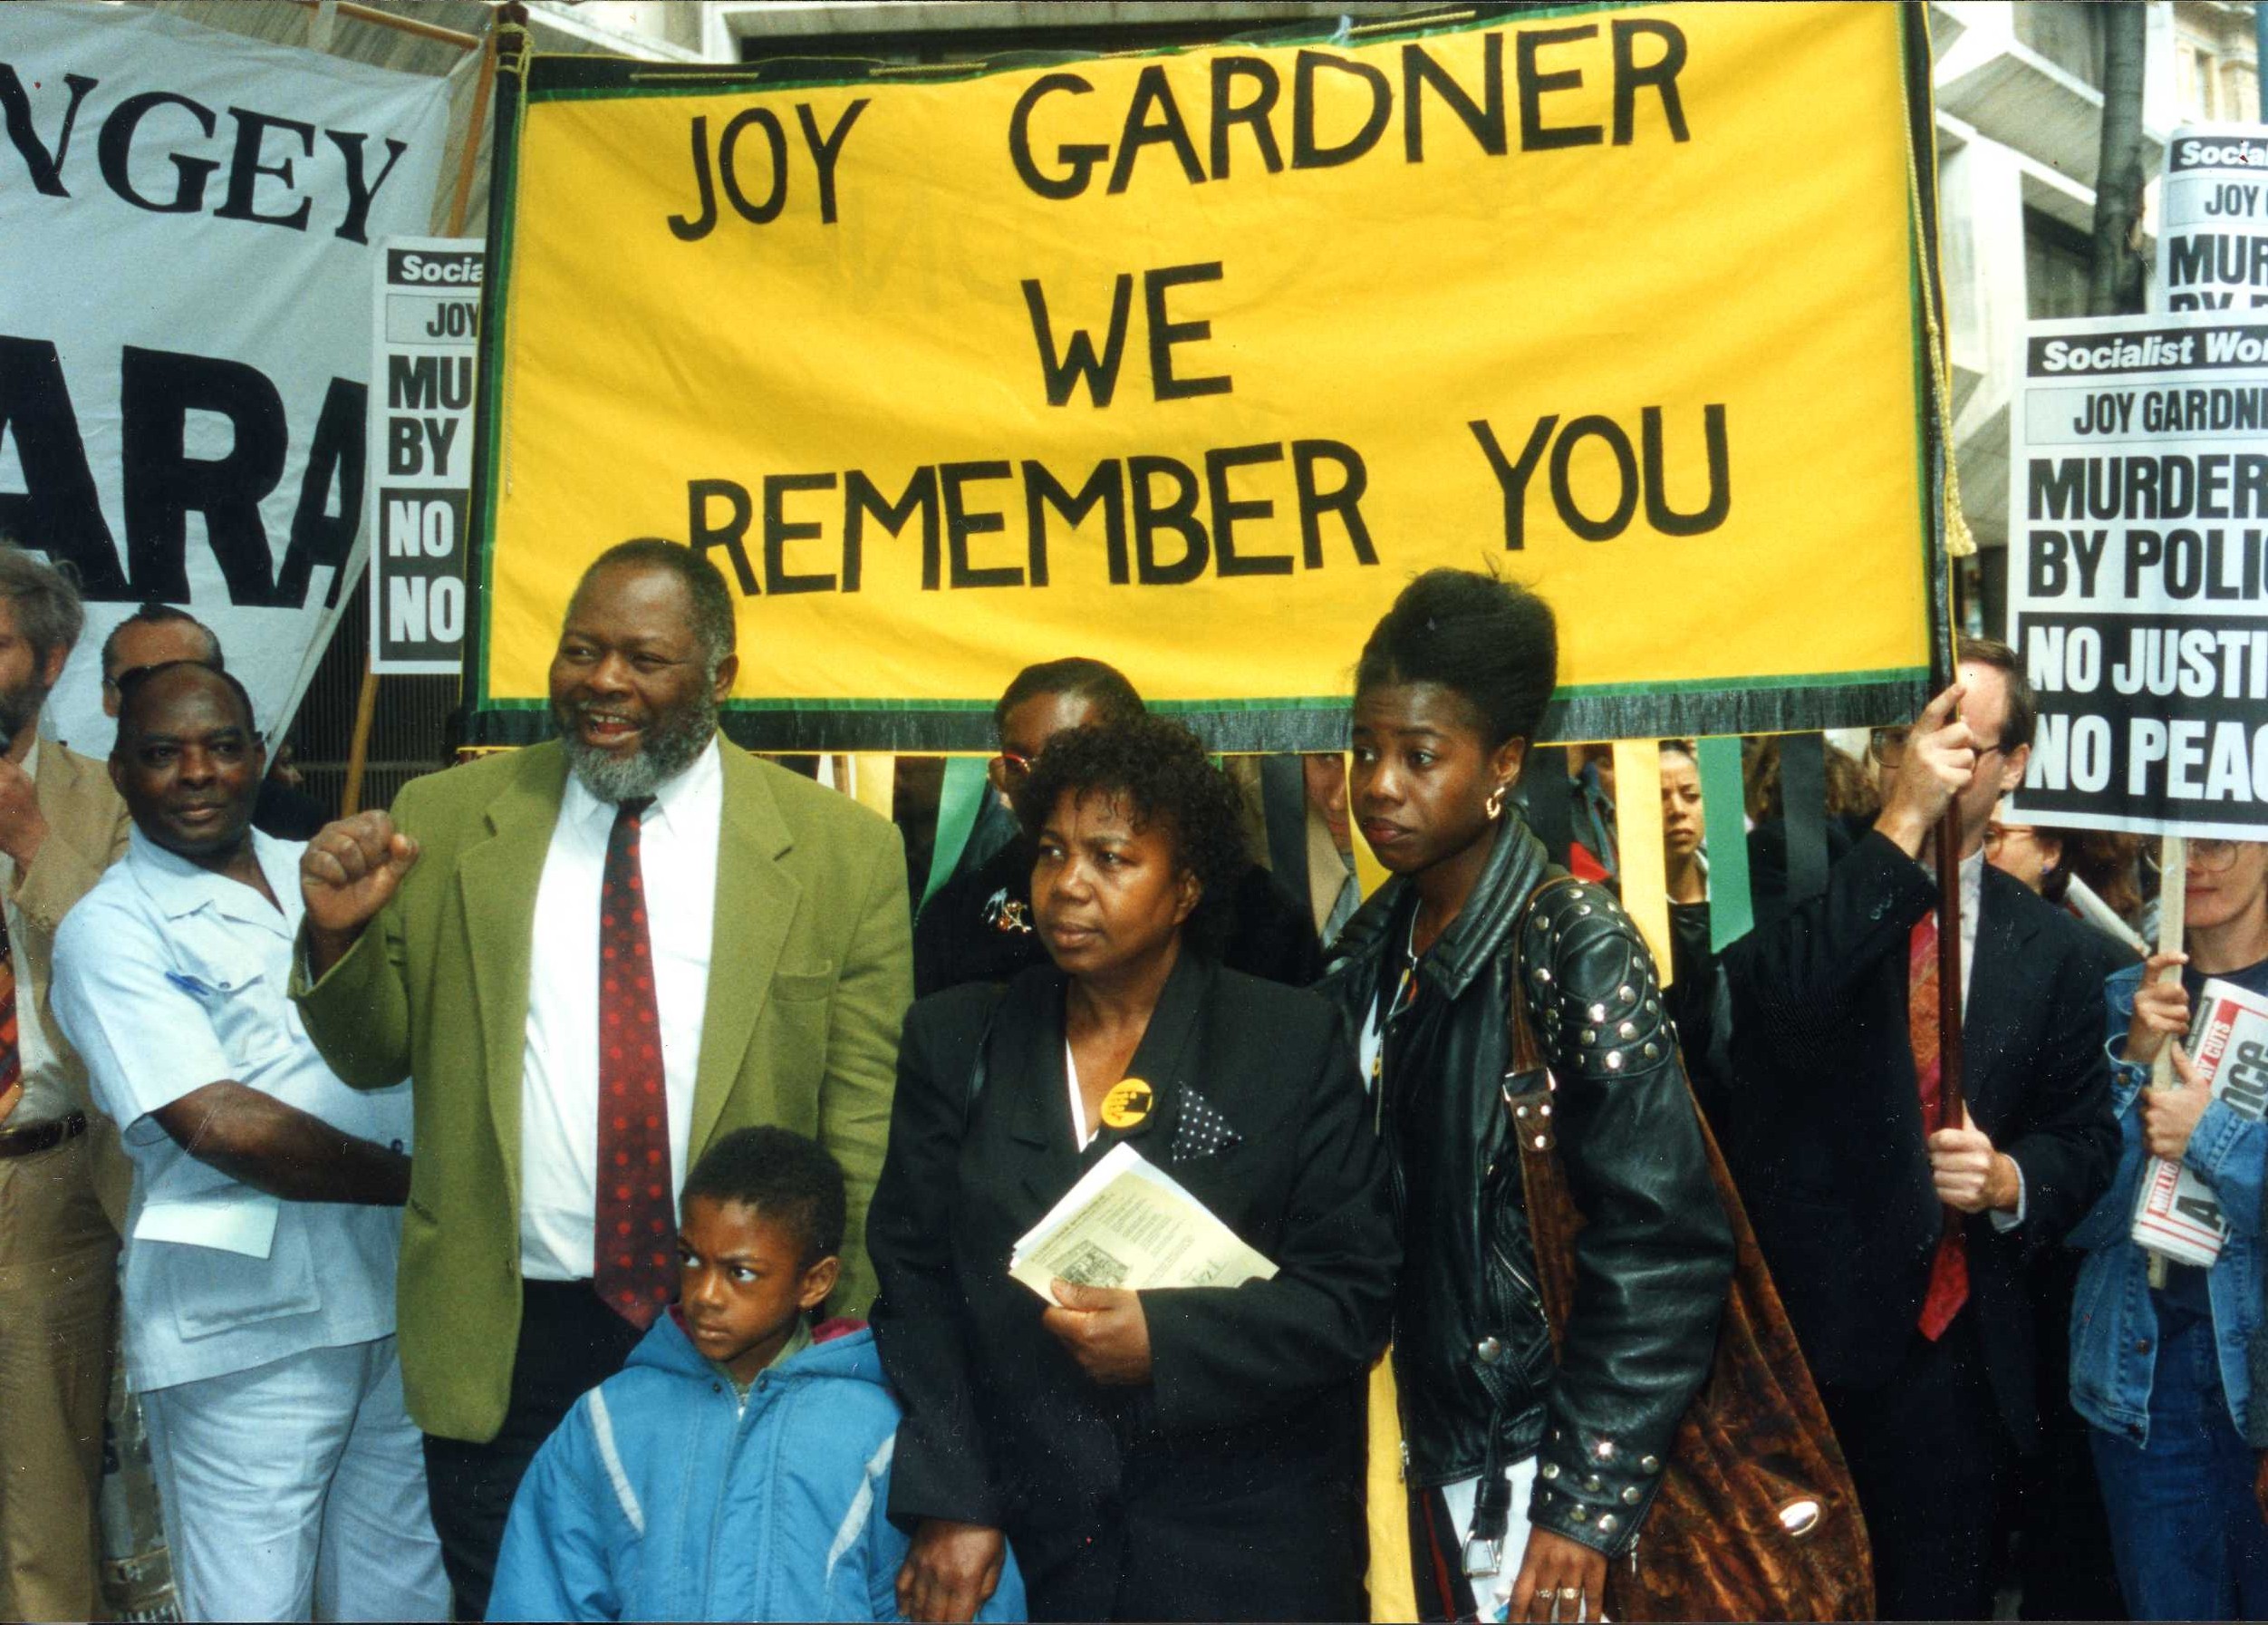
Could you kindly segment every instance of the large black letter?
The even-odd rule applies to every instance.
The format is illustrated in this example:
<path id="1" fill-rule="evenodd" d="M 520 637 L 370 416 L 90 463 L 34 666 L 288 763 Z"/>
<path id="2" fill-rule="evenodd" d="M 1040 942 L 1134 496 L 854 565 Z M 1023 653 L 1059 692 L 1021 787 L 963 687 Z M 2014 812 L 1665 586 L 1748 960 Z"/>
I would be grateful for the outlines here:
<path id="1" fill-rule="evenodd" d="M 1296 54 L 1293 119 L 1294 155 L 1291 166 L 1296 169 L 1339 166 L 1364 155 L 1375 145 L 1388 121 L 1392 101 L 1391 86 L 1383 72 L 1366 63 L 1303 49 Z M 1363 125 L 1351 138 L 1335 147 L 1320 147 L 1316 140 L 1316 73 L 1325 67 L 1362 80 L 1370 91 L 1372 105 Z"/>
<path id="2" fill-rule="evenodd" d="M 1163 67 L 1155 64 L 1142 69 L 1126 116 L 1115 161 L 1105 190 L 1113 195 L 1124 192 L 1140 150 L 1163 141 L 1172 145 L 1181 163 L 1185 178 L 1193 185 L 1206 179 L 1185 125 L 1167 85 Z M 1153 105 L 1159 116 L 1153 122 L 1148 115 Z"/>
<path id="3" fill-rule="evenodd" d="M 1181 585 L 1202 576 L 1210 557 L 1210 540 L 1202 522 L 1193 517 L 1201 488 L 1192 470 L 1177 459 L 1161 456 L 1134 456 L 1126 459 L 1134 518 L 1137 580 L 1143 585 Z M 1170 564 L 1161 563 L 1156 556 L 1155 537 L 1159 529 L 1178 531 L 1186 544 L 1183 556 Z M 1154 500 L 1151 488 L 1152 476 L 1163 476 L 1177 487 L 1173 499 L 1161 506 Z"/>
<path id="4" fill-rule="evenodd" d="M 1037 345 L 1047 401 L 1052 407 L 1066 404 L 1077 379 L 1086 379 L 1093 404 L 1099 409 L 1110 405 L 1124 350 L 1134 278 L 1123 273 L 1115 279 L 1112 312 L 1103 353 L 1098 361 L 1088 331 L 1075 328 L 1061 356 L 1055 348 L 1043 285 L 1036 278 L 1023 280 L 1021 284 Z"/>
<path id="5" fill-rule="evenodd" d="M 130 166 L 133 140 L 142 119 L 159 104 L 177 105 L 189 111 L 207 137 L 214 132 L 217 119 L 211 111 L 186 97 L 165 92 L 148 92 L 123 100 L 106 119 L 98 140 L 98 161 L 106 183 L 122 200 L 154 213 L 194 213 L 202 209 L 205 187 L 211 173 L 221 166 L 216 160 L 188 158 L 177 153 L 169 155 L 179 175 L 176 194 L 169 203 L 154 202 L 133 189 Z M 174 597 L 186 602 L 186 590 Z"/>
<path id="6" fill-rule="evenodd" d="M 1211 172 L 1214 179 L 1226 179 L 1230 171 L 1229 130 L 1237 123 L 1249 126 L 1267 172 L 1280 172 L 1284 164 L 1269 120 L 1279 96 L 1279 81 L 1274 67 L 1263 57 L 1222 55 L 1211 60 Z M 1250 102 L 1240 105 L 1232 102 L 1231 87 L 1237 78 L 1249 79 L 1259 88 Z"/>
<path id="7" fill-rule="evenodd" d="M 47 196 L 70 197 L 61 177 L 75 121 L 86 92 L 96 86 L 99 81 L 75 73 L 65 73 L 64 82 L 72 92 L 52 155 L 33 128 L 30 102 L 13 67 L 0 63 L 0 113 L 4 113 L 5 131 L 24 160 L 35 190 Z"/>
<path id="8" fill-rule="evenodd" d="M 1598 125 L 1544 126 L 1540 103 L 1544 93 L 1579 88 L 1583 79 L 1579 70 L 1571 69 L 1551 73 L 1539 73 L 1538 55 L 1542 47 L 1595 37 L 1598 31 L 1595 24 L 1566 28 L 1522 32 L 1516 35 L 1517 74 L 1520 111 L 1520 137 L 1522 150 L 1547 150 L 1602 143 L 1605 134 Z"/>
<path id="9" fill-rule="evenodd" d="M 121 403 L 123 426 L 123 486 L 130 574 L 138 595 L 178 603 L 189 601 L 186 560 L 187 515 L 199 512 L 234 605 L 274 605 L 274 567 L 259 506 L 281 479 L 289 434 L 282 398 L 265 375 L 243 363 L 127 346 L 123 352 Z M 193 410 L 227 417 L 234 433 L 229 451 L 215 460 L 191 459 L 185 449 L 188 417 Z"/>
<path id="10" fill-rule="evenodd" d="M 1403 85 L 1405 160 L 1419 163 L 1424 159 L 1423 89 L 1430 85 L 1491 156 L 1503 156 L 1508 150 L 1503 86 L 1502 34 L 1491 32 L 1483 36 L 1483 102 L 1477 105 L 1464 89 L 1417 43 L 1405 44 L 1403 53 Z"/>
<path id="11" fill-rule="evenodd" d="M 261 149 L 266 131 L 272 128 L 298 133 L 304 158 L 313 156 L 314 127 L 298 121 L 275 117 L 232 106 L 228 111 L 238 126 L 225 200 L 214 217 L 278 225 L 304 232 L 312 211 L 312 198 L 302 198 L 296 209 L 285 215 L 262 215 L 253 208 L 257 179 L 263 176 L 279 179 L 287 188 L 294 184 L 294 163 L 287 158 L 274 167 L 260 163 Z"/>
<path id="12" fill-rule="evenodd" d="M 289 606 L 304 605 L 314 566 L 326 564 L 335 570 L 325 594 L 325 606 L 336 605 L 347 583 L 344 567 L 363 517 L 366 386 L 334 377 L 329 387 L 310 448 L 286 551 L 278 576 L 274 603 Z M 337 510 L 331 511 L 328 499 L 334 485 L 338 492 Z"/>
<path id="13" fill-rule="evenodd" d="M 862 470 L 851 469 L 845 476 L 845 509 L 842 590 L 846 593 L 858 591 L 863 573 L 863 554 L 865 517 L 871 513 L 893 537 L 901 535 L 918 506 L 922 517 L 922 537 L 925 590 L 934 590 L 938 573 L 940 523 L 935 468 L 924 466 L 917 469 L 896 504 L 886 503 L 880 490 Z"/>
<path id="14" fill-rule="evenodd" d="M 1369 566 L 1379 563 L 1366 524 L 1358 508 L 1367 488 L 1366 464 L 1353 447 L 1336 440 L 1308 440 L 1293 441 L 1294 472 L 1303 543 L 1304 567 L 1314 570 L 1323 567 L 1320 517 L 1326 512 L 1337 512 L 1345 526 L 1357 562 Z M 1329 491 L 1319 489 L 1315 477 L 1317 464 L 1326 459 L 1337 464 L 1344 477 L 1338 488 Z"/>
<path id="15" fill-rule="evenodd" d="M 0 443 L 13 438 L 26 488 L 22 493 L 0 491 L 0 531 L 60 562 L 68 558 L 77 568 L 83 595 L 93 600 L 125 600 L 131 596 L 103 515 L 54 344 L 48 341 L 0 336 Z"/>
<path id="16" fill-rule="evenodd" d="M 1700 534 L 1723 525 L 1730 508 L 1729 465 L 1724 406 L 1711 403 L 1703 410 L 1710 494 L 1700 508 L 1681 515 L 1670 508 L 1665 488 L 1662 409 L 1648 406 L 1642 411 L 1642 451 L 1646 512 L 1649 524 L 1661 534 L 1680 537 Z"/>
<path id="17" fill-rule="evenodd" d="M 836 576 L 826 574 L 790 574 L 785 563 L 785 546 L 790 541 L 816 539 L 822 532 L 816 521 L 787 521 L 784 511 L 786 497 L 789 492 L 834 489 L 838 478 L 833 473 L 795 475 L 767 475 L 763 478 L 765 590 L 773 596 L 835 590 Z"/>
<path id="18" fill-rule="evenodd" d="M 1675 80 L 1688 54 L 1684 36 L 1675 25 L 1651 19 L 1616 21 L 1611 25 L 1614 57 L 1614 145 L 1627 145 L 1634 140 L 1635 96 L 1637 86 L 1649 84 L 1658 92 L 1672 138 L 1681 143 L 1690 139 Z M 1634 42 L 1641 34 L 1661 40 L 1665 48 L 1661 59 L 1642 68 L 1635 62 Z"/>
<path id="19" fill-rule="evenodd" d="M 1165 301 L 1170 288 L 1192 283 L 1221 281 L 1224 273 L 1221 261 L 1152 269 L 1144 273 L 1150 363 L 1155 399 L 1165 401 L 1232 392 L 1232 380 L 1225 374 L 1178 379 L 1173 372 L 1173 345 L 1209 339 L 1211 326 L 1208 320 L 1177 323 L 1169 320 Z"/>
<path id="20" fill-rule="evenodd" d="M 1028 188 L 1041 197 L 1060 201 L 1079 196 L 1087 187 L 1095 166 L 1110 154 L 1107 145 L 1087 143 L 1059 145 L 1057 150 L 1057 160 L 1070 167 L 1066 174 L 1051 178 L 1039 173 L 1031 152 L 1028 124 L 1031 112 L 1041 96 L 1057 91 L 1076 94 L 1090 93 L 1094 86 L 1076 73 L 1057 73 L 1043 75 L 1028 87 L 1012 111 L 1009 133 L 1010 156 L 1017 172 Z"/>
<path id="21" fill-rule="evenodd" d="M 739 591 L 746 596 L 758 596 L 760 588 L 744 548 L 744 537 L 752 517 L 752 506 L 746 488 L 734 481 L 718 479 L 689 480 L 689 543 L 692 551 L 703 556 L 719 546 L 727 551 Z M 731 509 L 730 517 L 720 526 L 710 524 L 708 515 L 708 503 L 712 497 L 724 497 Z"/>

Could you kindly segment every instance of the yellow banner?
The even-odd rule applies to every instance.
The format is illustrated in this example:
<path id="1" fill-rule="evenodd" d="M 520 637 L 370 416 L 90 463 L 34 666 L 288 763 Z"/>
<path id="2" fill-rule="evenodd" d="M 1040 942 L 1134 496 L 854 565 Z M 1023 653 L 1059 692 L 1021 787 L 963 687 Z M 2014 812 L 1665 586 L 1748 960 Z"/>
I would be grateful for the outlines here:
<path id="1" fill-rule="evenodd" d="M 986 749 L 991 701 L 1023 664 L 1075 653 L 1107 660 L 1226 749 L 1336 748 L 1359 645 L 1400 586 L 1432 566 L 1491 568 L 1539 587 L 1561 618 L 1561 739 L 1845 725 L 1911 713 L 1928 663 L 1932 462 L 1916 279 L 1924 274 L 1908 176 L 1929 177 L 1926 88 L 1911 92 L 1910 6 L 1676 4 L 1593 9 L 1349 44 L 1231 47 L 989 72 L 951 81 L 762 88 L 718 71 L 536 57 L 506 96 L 482 377 L 476 738 L 533 738 L 564 602 L 590 558 L 622 538 L 660 535 L 702 548 L 738 593 L 741 672 L 728 727 L 757 749 Z"/>

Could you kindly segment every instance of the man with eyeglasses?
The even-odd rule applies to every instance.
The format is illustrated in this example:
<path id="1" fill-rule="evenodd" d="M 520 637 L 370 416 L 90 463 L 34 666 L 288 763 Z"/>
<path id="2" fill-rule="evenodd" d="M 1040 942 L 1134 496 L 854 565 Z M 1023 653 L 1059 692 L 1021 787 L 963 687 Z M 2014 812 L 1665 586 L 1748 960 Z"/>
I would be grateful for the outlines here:
<path id="1" fill-rule="evenodd" d="M 1849 1462 L 1874 1546 L 1881 1619 L 1989 1618 L 1989 1566 L 2002 1490 L 2016 1457 L 2038 1439 L 2035 1323 L 2024 1274 L 2028 1259 L 2058 1242 L 2106 1185 L 2117 1144 L 2100 1036 L 2102 951 L 2080 924 L 1983 860 L 1983 839 L 1997 799 L 2022 781 L 2037 708 L 2015 653 L 2000 643 L 1963 640 L 1957 682 L 1933 701 L 1911 730 L 1882 730 L 1875 744 L 1887 773 L 1885 807 L 1871 829 L 1831 866 L 1828 885 L 1727 952 L 1735 1078 L 1732 1157 L 1761 1243 Z M 1964 1126 L 1937 1130 L 1940 1064 L 1935 839 L 1950 806 L 1960 831 Z"/>
<path id="2" fill-rule="evenodd" d="M 922 910 L 914 933 L 914 975 L 917 998 L 970 982 L 1005 982 L 1047 956 L 1032 924 L 1030 899 L 1031 852 L 1019 836 L 980 864 L 947 882 Z M 1126 677 L 1106 663 L 1084 657 L 1068 657 L 1028 666 L 1013 679 L 993 710 L 999 750 L 989 769 L 992 788 L 1002 799 L 1010 798 L 1052 739 L 1076 727 L 1121 721 L 1145 713 L 1144 702 Z M 1235 892 L 1233 924 L 1221 957 L 1225 966 L 1288 985 L 1308 986 L 1322 971 L 1320 946 L 1310 913 L 1256 863 L 1247 868 Z"/>

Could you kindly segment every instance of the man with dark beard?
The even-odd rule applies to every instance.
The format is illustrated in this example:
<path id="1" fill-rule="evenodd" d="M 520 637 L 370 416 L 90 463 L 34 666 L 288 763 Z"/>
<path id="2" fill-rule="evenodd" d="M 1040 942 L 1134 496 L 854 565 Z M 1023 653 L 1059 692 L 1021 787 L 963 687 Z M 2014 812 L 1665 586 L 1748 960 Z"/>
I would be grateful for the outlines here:
<path id="1" fill-rule="evenodd" d="M 897 831 L 851 800 L 725 744 L 716 717 L 737 672 L 732 598 L 716 568 L 684 547 L 641 539 L 611 548 L 587 571 L 570 603 L 549 674 L 558 740 L 413 781 L 393 807 L 333 824 L 311 843 L 301 870 L 306 913 L 294 990 L 314 1042 L 349 1084 L 373 1088 L 411 1077 L 419 1149 L 404 1219 L 398 1338 L 410 1410 L 424 1432 L 432 1509 L 461 1620 L 482 1618 L 506 1516 L 526 1463 L 575 1399 L 616 1370 L 677 1290 L 675 1199 L 685 1172 L 716 1139 L 741 1127 L 772 1123 L 817 1137 L 846 1171 L 851 1214 L 835 1311 L 862 1314 L 873 1291 L 863 1226 L 888 1130 L 899 1022 L 910 997 L 910 933 Z"/>
<path id="2" fill-rule="evenodd" d="M 130 1173 L 109 1123 L 92 1108 L 83 1064 L 53 1021 L 48 997 L 54 933 L 66 913 L 127 847 L 131 827 L 125 807 L 100 765 L 41 735 L 40 712 L 84 625 L 79 595 L 70 581 L 36 556 L 0 541 L 0 1619 L 91 1618 L 97 1610 L 96 1509 L 111 1358 L 113 1273 Z"/>

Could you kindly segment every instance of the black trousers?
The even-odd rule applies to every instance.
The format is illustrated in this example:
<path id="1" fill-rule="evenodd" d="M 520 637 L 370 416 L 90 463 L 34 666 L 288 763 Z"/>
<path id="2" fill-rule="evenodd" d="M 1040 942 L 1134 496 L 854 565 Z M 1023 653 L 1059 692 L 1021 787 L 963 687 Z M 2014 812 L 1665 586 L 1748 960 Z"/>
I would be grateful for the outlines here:
<path id="1" fill-rule="evenodd" d="M 1963 1309 L 1942 1338 L 1933 1342 L 1915 1331 L 1892 1378 L 1880 1388 L 1861 1390 L 1822 1385 L 1821 1397 L 1848 1463 L 1873 1547 L 1877 1597 L 1877 1618 L 1886 1620 L 1983 1620 L 1993 1617 L 1991 1562 L 1997 1548 L 2003 1496 L 2014 1465 L 2015 1447 L 1991 1388 L 1973 1306 Z"/>
<path id="2" fill-rule="evenodd" d="M 507 1411 L 497 1436 L 483 1444 L 426 1435 L 423 1445 L 431 1513 L 452 1591 L 452 1617 L 460 1622 L 484 1620 L 507 1520 L 518 1485 L 536 1453 L 582 1395 L 621 1369 L 643 1333 L 604 1304 L 590 1283 L 528 1281 L 523 1283 L 523 1312 L 515 1357 Z"/>

